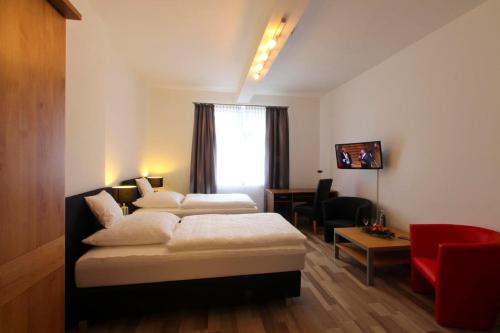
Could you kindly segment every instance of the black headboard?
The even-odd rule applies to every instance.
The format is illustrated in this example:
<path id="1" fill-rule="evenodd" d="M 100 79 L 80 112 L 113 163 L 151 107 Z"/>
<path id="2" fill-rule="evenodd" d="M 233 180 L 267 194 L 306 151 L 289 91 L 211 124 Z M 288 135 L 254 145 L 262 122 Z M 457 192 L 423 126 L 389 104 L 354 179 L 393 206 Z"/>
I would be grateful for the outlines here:
<path id="1" fill-rule="evenodd" d="M 131 185 L 136 186 L 136 184 L 135 179 L 140 178 L 142 177 L 140 176 L 120 182 L 120 185 Z M 129 213 L 132 213 L 138 208 L 132 204 L 130 204 L 128 205 L 129 209 Z M 137 188 L 135 191 L 135 196 L 134 200 L 136 200 L 141 197 Z"/>
<path id="2" fill-rule="evenodd" d="M 102 227 L 86 204 L 84 197 L 95 195 L 104 190 L 111 194 L 111 188 L 107 187 L 71 196 L 65 199 L 65 263 L 66 297 L 66 324 L 68 328 L 75 322 L 74 313 L 75 302 L 77 295 L 75 281 L 75 264 L 78 258 L 91 248 L 90 246 L 82 243 L 81 241 L 102 228 Z"/>
<path id="3" fill-rule="evenodd" d="M 139 176 L 134 178 L 126 180 L 125 180 L 120 183 L 120 185 L 136 185 L 135 179 L 141 178 L 143 177 Z"/>

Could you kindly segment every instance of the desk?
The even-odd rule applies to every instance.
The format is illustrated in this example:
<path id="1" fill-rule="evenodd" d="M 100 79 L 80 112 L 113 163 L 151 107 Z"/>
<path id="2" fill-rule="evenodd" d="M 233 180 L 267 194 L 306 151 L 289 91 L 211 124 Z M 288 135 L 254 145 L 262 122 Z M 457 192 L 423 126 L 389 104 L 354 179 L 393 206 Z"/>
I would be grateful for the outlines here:
<path id="1" fill-rule="evenodd" d="M 314 199 L 316 189 L 304 189 L 266 189 L 266 212 L 275 212 L 280 214 L 289 221 L 292 222 L 293 218 L 293 210 L 295 205 L 306 203 L 312 206 Z M 338 195 L 337 191 L 330 191 L 330 197 L 335 197 Z"/>

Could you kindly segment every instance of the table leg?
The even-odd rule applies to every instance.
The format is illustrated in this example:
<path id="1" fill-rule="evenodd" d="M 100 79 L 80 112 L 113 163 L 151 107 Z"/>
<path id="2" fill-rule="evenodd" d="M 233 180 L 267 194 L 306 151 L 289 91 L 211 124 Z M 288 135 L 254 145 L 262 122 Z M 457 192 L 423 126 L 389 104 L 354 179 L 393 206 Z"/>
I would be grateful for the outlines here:
<path id="1" fill-rule="evenodd" d="M 374 254 L 373 250 L 367 249 L 367 265 L 366 269 L 367 269 L 366 275 L 367 273 L 366 280 L 366 284 L 369 286 L 373 286 L 374 272 Z"/>
<path id="2" fill-rule="evenodd" d="M 334 229 L 334 255 L 336 259 L 339 259 L 339 249 L 337 245 L 339 242 L 340 237 L 338 235 Z"/>

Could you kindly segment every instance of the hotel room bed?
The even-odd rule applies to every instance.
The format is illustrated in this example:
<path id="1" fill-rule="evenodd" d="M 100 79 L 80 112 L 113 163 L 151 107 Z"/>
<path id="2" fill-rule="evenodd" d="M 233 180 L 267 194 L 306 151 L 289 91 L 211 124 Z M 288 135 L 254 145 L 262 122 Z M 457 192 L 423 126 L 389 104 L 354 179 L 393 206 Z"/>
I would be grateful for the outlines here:
<path id="1" fill-rule="evenodd" d="M 154 211 L 152 212 L 169 212 L 180 217 L 203 214 L 233 214 L 256 213 L 258 212 L 257 204 L 246 194 L 239 193 L 213 194 L 209 194 L 189 193 L 184 196 L 182 194 L 173 192 L 178 196 L 183 197 L 176 207 L 170 205 L 159 207 L 157 201 L 151 206 L 142 206 L 139 199 L 135 203 L 137 208 L 133 211 L 139 213 Z M 122 182 L 121 185 L 135 185 L 135 179 L 131 179 Z M 160 196 L 169 191 L 161 191 L 153 194 Z M 138 191 L 137 193 L 138 198 L 140 198 Z"/>
<path id="2" fill-rule="evenodd" d="M 170 240 L 165 244 L 147 245 L 94 247 L 77 260 L 75 270 L 76 285 L 80 288 L 170 281 L 268 273 L 300 270 L 304 268 L 305 256 L 305 237 L 278 214 L 270 213 L 260 213 L 258 214 L 224 215 L 206 215 L 190 216 L 177 223 Z"/>
<path id="3" fill-rule="evenodd" d="M 209 214 L 237 214 L 258 213 L 258 207 L 254 207 L 252 208 L 138 208 L 132 213 L 137 214 L 151 212 L 169 212 L 178 216 L 182 217 L 194 215 Z"/>
<path id="4" fill-rule="evenodd" d="M 97 317 L 101 314 L 112 315 L 110 311 L 118 315 L 129 312 L 143 311 L 147 309 L 186 304 L 202 304 L 240 302 L 244 299 L 281 298 L 300 296 L 300 270 L 304 267 L 305 257 L 304 239 L 297 239 L 296 233 L 302 235 L 287 222 L 278 223 L 271 229 L 264 228 L 266 217 L 271 220 L 283 219 L 274 214 L 222 215 L 189 216 L 177 225 L 169 244 L 102 247 L 91 247 L 80 242 L 101 228 L 83 200 L 85 196 L 97 194 L 100 189 L 66 198 L 66 269 L 67 287 L 66 298 L 68 321 Z M 236 237 L 230 232 L 213 234 L 219 230 L 229 230 L 224 226 L 237 218 L 240 236 Z"/>

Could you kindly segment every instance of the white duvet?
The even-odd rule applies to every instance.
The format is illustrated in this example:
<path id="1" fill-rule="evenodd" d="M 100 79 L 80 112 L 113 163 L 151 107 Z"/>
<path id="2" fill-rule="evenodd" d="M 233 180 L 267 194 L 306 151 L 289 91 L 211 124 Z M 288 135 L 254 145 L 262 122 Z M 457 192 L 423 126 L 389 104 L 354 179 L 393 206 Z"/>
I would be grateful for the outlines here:
<path id="1" fill-rule="evenodd" d="M 237 193 L 227 194 L 195 194 L 191 193 L 186 195 L 181 205 L 181 208 L 248 208 L 252 208 L 256 206 L 256 203 L 246 194 Z"/>
<path id="2" fill-rule="evenodd" d="M 293 246 L 305 244 L 305 236 L 280 215 L 275 213 L 256 213 L 252 214 L 226 215 L 211 214 L 213 215 L 197 215 L 184 217 L 181 222 L 176 228 L 171 239 L 167 244 L 168 250 L 173 251 L 207 250 L 226 249 L 236 249 L 253 248 L 275 246 Z"/>

